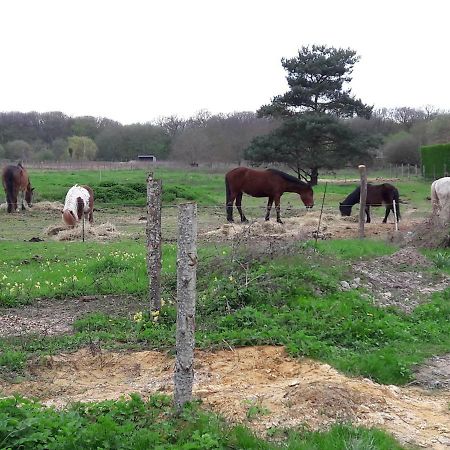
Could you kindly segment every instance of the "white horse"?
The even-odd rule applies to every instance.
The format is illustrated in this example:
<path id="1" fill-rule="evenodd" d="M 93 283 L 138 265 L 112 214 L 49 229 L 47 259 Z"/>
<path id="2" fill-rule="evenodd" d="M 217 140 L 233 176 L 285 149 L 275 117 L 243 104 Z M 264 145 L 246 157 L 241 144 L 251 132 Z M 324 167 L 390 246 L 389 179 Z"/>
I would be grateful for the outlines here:
<path id="1" fill-rule="evenodd" d="M 431 186 L 431 197 L 433 212 L 434 217 L 438 215 L 444 222 L 450 222 L 450 177 L 444 177 L 434 181 Z"/>
<path id="2" fill-rule="evenodd" d="M 68 225 L 73 226 L 82 219 L 83 215 L 88 218 L 90 223 L 93 223 L 93 206 L 94 198 L 92 189 L 88 186 L 83 186 L 75 185 L 70 188 L 66 195 L 64 208 L 62 214 L 63 221 Z"/>

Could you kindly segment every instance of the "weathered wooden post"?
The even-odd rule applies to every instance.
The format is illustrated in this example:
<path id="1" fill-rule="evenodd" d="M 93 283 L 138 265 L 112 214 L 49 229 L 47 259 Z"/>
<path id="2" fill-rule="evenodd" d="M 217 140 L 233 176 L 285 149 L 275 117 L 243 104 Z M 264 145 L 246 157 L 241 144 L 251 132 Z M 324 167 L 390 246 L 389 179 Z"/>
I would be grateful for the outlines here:
<path id="1" fill-rule="evenodd" d="M 365 212 L 367 193 L 367 182 L 366 165 L 359 165 L 358 167 L 360 174 L 360 200 L 359 223 L 359 237 L 364 239 L 365 235 L 364 231 L 365 219 Z"/>
<path id="2" fill-rule="evenodd" d="M 194 373 L 195 321 L 197 253 L 196 249 L 197 227 L 197 207 L 195 203 L 187 203 L 179 206 L 179 228 L 177 262 L 177 320 L 176 343 L 176 355 L 174 379 L 174 402 L 176 409 L 180 410 L 184 404 L 192 399 L 192 389 Z"/>
<path id="3" fill-rule="evenodd" d="M 397 201 L 393 200 L 393 210 L 395 225 L 395 231 L 398 231 L 398 224 L 397 211 L 397 207 L 396 202 Z"/>
<path id="4" fill-rule="evenodd" d="M 160 282 L 161 274 L 161 209 L 161 202 L 162 184 L 161 180 L 153 180 L 153 173 L 149 173 L 147 180 L 147 269 L 149 280 L 149 289 L 150 311 L 159 311 L 161 307 Z"/>

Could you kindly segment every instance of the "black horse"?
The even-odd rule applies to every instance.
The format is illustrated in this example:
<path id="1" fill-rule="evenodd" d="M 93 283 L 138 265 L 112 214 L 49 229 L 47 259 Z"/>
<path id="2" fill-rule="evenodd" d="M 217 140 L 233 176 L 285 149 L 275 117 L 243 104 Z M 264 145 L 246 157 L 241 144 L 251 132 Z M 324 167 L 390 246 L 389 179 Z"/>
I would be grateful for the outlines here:
<path id="1" fill-rule="evenodd" d="M 397 222 L 400 218 L 399 197 L 399 191 L 392 185 L 388 183 L 382 183 L 384 184 L 377 185 L 367 184 L 367 194 L 365 211 L 367 216 L 367 223 L 371 223 L 370 214 L 370 206 L 380 206 L 385 205 L 386 211 L 383 223 L 386 223 L 391 210 L 394 214 L 393 204 L 393 200 L 395 200 Z M 342 216 L 350 216 L 351 212 L 352 206 L 360 201 L 360 187 L 357 187 L 352 193 L 348 195 L 346 199 L 340 204 L 339 208 Z"/>

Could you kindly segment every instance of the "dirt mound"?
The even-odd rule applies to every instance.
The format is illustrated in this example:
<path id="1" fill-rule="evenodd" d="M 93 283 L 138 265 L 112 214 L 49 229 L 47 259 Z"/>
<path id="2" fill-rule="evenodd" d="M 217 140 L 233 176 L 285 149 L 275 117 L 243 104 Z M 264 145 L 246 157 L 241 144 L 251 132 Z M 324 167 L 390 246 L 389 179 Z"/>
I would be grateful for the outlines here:
<path id="1" fill-rule="evenodd" d="M 450 389 L 450 354 L 436 356 L 430 359 L 424 364 L 420 365 L 415 372 L 416 384 L 434 389 L 437 388 L 441 388 Z"/>
<path id="2" fill-rule="evenodd" d="M 85 225 L 85 239 L 101 241 L 114 239 L 122 235 L 111 222 L 97 225 L 91 225 L 87 222 Z M 65 225 L 51 225 L 43 231 L 47 235 L 52 236 L 59 241 L 69 241 L 82 239 L 83 231 L 82 225 L 79 224 L 73 228 Z"/>
<path id="3" fill-rule="evenodd" d="M 404 236 L 404 240 L 408 245 L 412 245 L 417 247 L 432 248 L 445 248 L 450 247 L 450 224 L 444 225 L 436 218 L 430 217 L 417 225 L 414 230 L 411 231 Z"/>
<path id="4" fill-rule="evenodd" d="M 427 302 L 432 293 L 446 289 L 450 282 L 450 276 L 435 274 L 425 269 L 432 267 L 431 262 L 411 246 L 400 250 L 392 255 L 359 262 L 353 265 L 353 270 L 363 278 L 362 285 L 369 290 L 373 297 L 373 302 L 379 306 L 395 306 L 408 313 L 412 312 L 419 304 Z"/>
<path id="5" fill-rule="evenodd" d="M 314 430 L 325 429 L 332 424 L 343 420 L 350 421 L 356 425 L 381 427 L 394 434 L 401 442 L 442 450 L 450 445 L 450 418 L 448 411 L 449 391 L 425 391 L 418 388 L 402 388 L 379 385 L 367 379 L 348 378 L 327 365 L 304 359 L 291 359 L 281 347 L 260 346 L 236 349 L 232 351 L 196 352 L 194 396 L 233 422 L 245 422 L 263 436 L 272 427 L 291 427 L 305 425 Z M 148 351 L 131 353 L 107 353 L 92 349 L 48 358 L 42 363 L 29 367 L 34 379 L 17 384 L 0 383 L 0 387 L 5 394 L 19 393 L 40 398 L 48 404 L 59 406 L 75 401 L 94 401 L 118 398 L 136 391 L 145 396 L 157 392 L 172 393 L 173 367 L 173 358 L 163 353 Z M 264 414 L 257 415 L 254 420 L 247 418 L 250 406 L 260 406 Z"/>

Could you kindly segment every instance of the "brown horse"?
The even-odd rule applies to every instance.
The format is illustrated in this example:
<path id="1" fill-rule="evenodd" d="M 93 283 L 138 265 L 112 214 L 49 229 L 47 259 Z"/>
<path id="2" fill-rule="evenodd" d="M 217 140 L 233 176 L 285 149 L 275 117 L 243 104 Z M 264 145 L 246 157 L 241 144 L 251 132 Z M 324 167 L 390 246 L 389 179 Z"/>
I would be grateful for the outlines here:
<path id="1" fill-rule="evenodd" d="M 385 215 L 383 223 L 386 223 L 391 210 L 394 214 L 393 201 L 395 199 L 397 222 L 400 218 L 399 197 L 399 191 L 392 185 L 388 183 L 377 185 L 367 184 L 367 194 L 365 211 L 367 218 L 366 222 L 371 223 L 370 214 L 370 206 L 380 206 L 384 204 L 386 208 Z M 351 212 L 352 206 L 360 201 L 360 187 L 358 187 L 340 204 L 339 208 L 342 216 L 350 216 Z"/>
<path id="2" fill-rule="evenodd" d="M 282 223 L 280 216 L 280 198 L 284 192 L 291 192 L 298 193 L 307 208 L 312 208 L 314 204 L 313 195 L 313 191 L 310 185 L 290 175 L 276 169 L 256 170 L 244 167 L 239 167 L 230 171 L 225 175 L 226 193 L 226 202 L 227 218 L 228 222 L 233 222 L 233 205 L 235 200 L 242 222 L 248 222 L 242 211 L 241 205 L 243 193 L 247 194 L 254 197 L 268 197 L 267 209 L 265 220 L 269 220 L 271 208 L 274 201 L 277 215 L 277 222 Z"/>
<path id="3" fill-rule="evenodd" d="M 14 211 L 18 211 L 17 202 L 19 191 L 21 194 L 21 200 L 22 210 L 24 210 L 24 198 L 30 208 L 32 205 L 32 200 L 34 188 L 32 188 L 26 169 L 20 163 L 16 165 L 9 165 L 4 168 L 2 172 L 2 182 L 6 194 L 7 208 L 8 214 Z"/>

